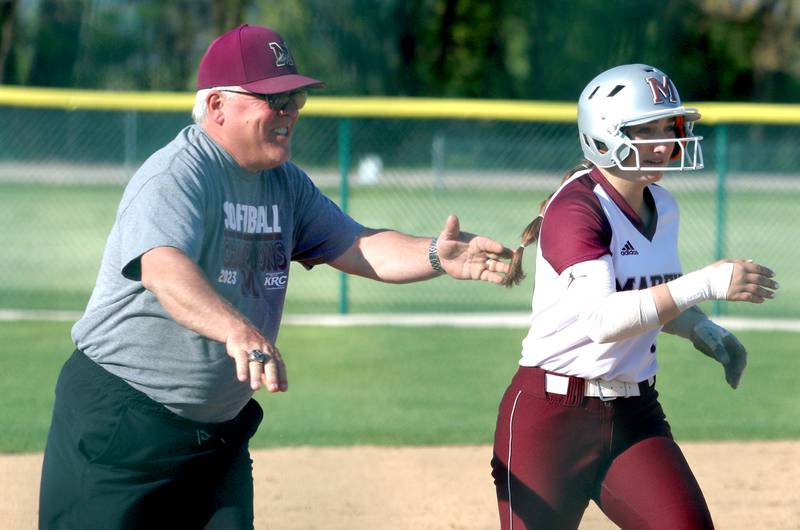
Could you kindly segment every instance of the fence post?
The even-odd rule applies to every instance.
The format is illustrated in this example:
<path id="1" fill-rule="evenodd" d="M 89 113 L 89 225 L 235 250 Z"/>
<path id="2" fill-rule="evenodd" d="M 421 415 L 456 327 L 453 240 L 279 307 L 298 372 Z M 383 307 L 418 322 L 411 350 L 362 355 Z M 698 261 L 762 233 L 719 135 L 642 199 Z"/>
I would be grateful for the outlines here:
<path id="1" fill-rule="evenodd" d="M 727 169 L 729 148 L 728 141 L 728 126 L 724 124 L 720 124 L 715 137 L 716 161 L 716 174 L 715 207 L 716 215 L 715 260 L 719 260 L 723 258 L 725 254 L 726 222 L 726 183 L 728 168 Z M 717 316 L 722 314 L 724 307 L 722 301 L 718 300 L 713 300 L 712 311 L 713 315 Z"/>
<path id="2" fill-rule="evenodd" d="M 338 150 L 340 177 L 340 206 L 343 212 L 348 213 L 349 207 L 348 203 L 349 197 L 349 175 L 351 148 L 351 120 L 347 118 L 339 120 L 338 143 Z M 347 314 L 349 310 L 348 277 L 347 273 L 341 272 L 340 277 L 339 304 L 339 314 Z"/>

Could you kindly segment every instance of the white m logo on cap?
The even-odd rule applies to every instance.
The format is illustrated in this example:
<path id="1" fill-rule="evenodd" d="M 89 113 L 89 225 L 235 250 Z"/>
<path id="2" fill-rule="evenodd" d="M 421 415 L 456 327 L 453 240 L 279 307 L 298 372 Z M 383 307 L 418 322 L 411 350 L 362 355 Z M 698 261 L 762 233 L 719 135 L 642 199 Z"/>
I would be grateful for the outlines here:
<path id="1" fill-rule="evenodd" d="M 267 43 L 275 56 L 275 63 L 276 67 L 289 66 L 294 66 L 294 62 L 291 54 L 288 49 L 288 47 L 286 48 L 280 44 L 276 42 Z"/>

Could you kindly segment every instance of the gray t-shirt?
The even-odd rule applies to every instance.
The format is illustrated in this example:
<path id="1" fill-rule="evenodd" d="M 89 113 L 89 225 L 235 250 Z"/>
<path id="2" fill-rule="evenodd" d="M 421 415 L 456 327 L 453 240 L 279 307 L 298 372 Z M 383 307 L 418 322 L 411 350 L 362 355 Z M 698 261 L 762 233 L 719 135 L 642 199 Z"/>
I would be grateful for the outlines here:
<path id="1" fill-rule="evenodd" d="M 288 281 L 290 259 L 309 267 L 335 259 L 351 246 L 363 227 L 345 214 L 316 187 L 304 172 L 292 163 L 257 173 L 247 172 L 197 125 L 184 128 L 173 141 L 152 155 L 134 175 L 125 190 L 104 253 L 97 282 L 83 317 L 72 327 L 72 338 L 77 347 L 100 365 L 176 413 L 193 420 L 211 422 L 227 421 L 237 414 L 253 394 L 248 384 L 237 381 L 234 362 L 226 353 L 225 345 L 204 337 L 176 323 L 140 280 L 140 257 L 153 248 L 167 246 L 181 250 L 201 267 L 211 285 L 270 339 L 276 342 Z"/>

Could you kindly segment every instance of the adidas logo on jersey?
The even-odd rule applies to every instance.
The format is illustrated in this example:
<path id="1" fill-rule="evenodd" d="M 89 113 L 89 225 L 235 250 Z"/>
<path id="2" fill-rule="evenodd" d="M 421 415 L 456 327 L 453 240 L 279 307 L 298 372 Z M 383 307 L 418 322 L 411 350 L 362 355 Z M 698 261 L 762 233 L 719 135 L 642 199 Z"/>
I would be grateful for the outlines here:
<path id="1" fill-rule="evenodd" d="M 633 246 L 630 242 L 631 241 L 626 241 L 621 250 L 620 254 L 623 256 L 635 255 L 639 255 L 639 253 Z"/>

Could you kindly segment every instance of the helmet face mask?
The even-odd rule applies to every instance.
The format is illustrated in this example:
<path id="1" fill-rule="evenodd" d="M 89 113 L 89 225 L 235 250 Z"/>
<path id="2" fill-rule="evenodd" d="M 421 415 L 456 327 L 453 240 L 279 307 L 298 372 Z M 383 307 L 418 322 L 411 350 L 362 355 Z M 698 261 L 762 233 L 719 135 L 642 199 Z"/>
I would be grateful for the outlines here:
<path id="1" fill-rule="evenodd" d="M 702 150 L 700 144 L 701 137 L 693 135 L 692 125 L 700 116 L 696 109 L 682 107 L 675 84 L 662 72 L 651 66 L 640 64 L 617 66 L 600 74 L 588 84 L 581 94 L 578 105 L 578 123 L 580 144 L 585 157 L 597 166 L 606 168 L 615 166 L 622 170 L 631 171 L 654 169 L 661 171 L 674 171 L 703 169 Z M 633 140 L 626 135 L 626 128 L 631 126 L 671 117 L 675 117 L 676 133 L 674 138 Z M 676 164 L 667 166 L 642 166 L 638 145 L 674 143 L 671 159 Z"/>

